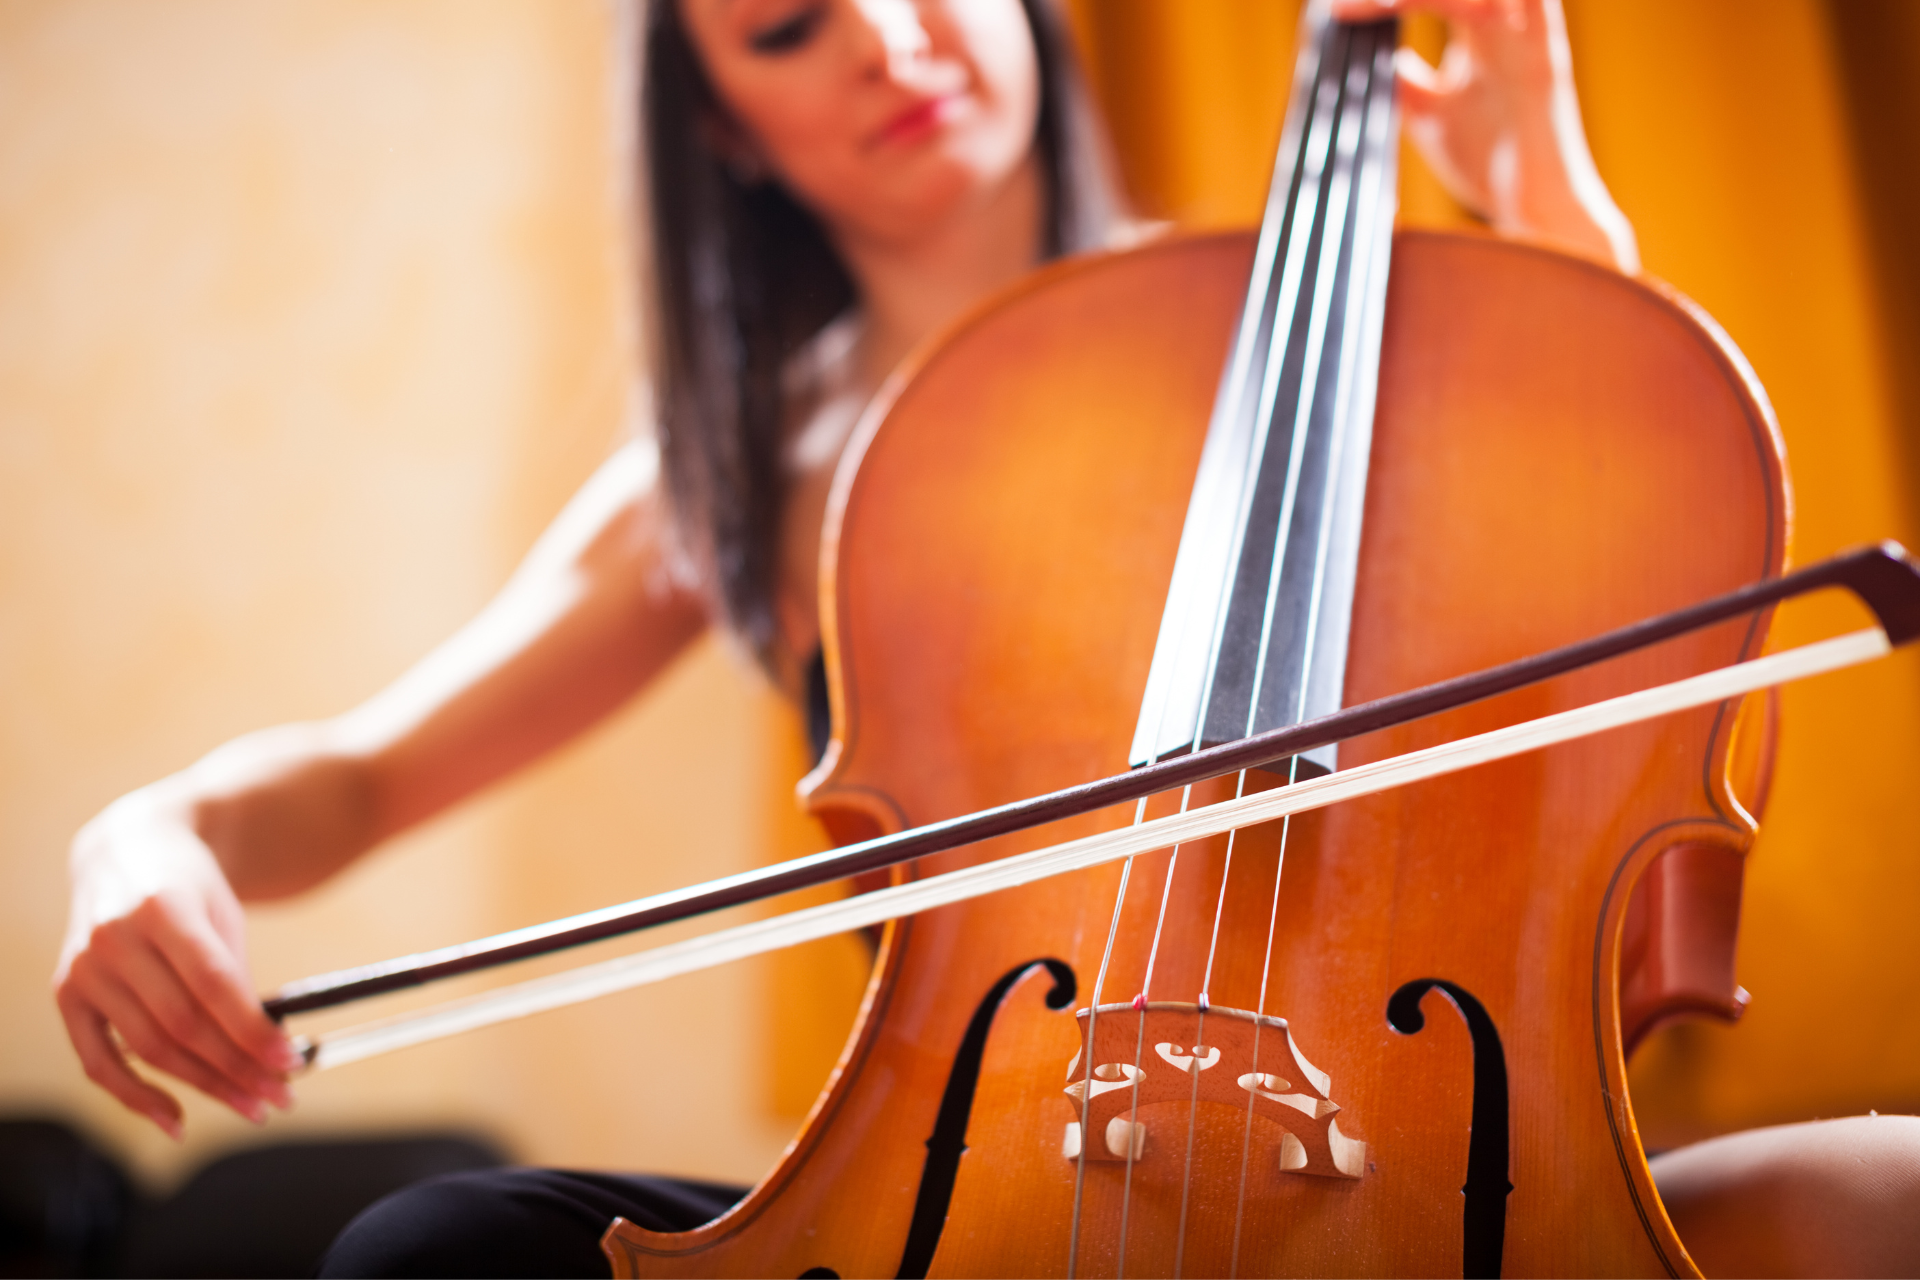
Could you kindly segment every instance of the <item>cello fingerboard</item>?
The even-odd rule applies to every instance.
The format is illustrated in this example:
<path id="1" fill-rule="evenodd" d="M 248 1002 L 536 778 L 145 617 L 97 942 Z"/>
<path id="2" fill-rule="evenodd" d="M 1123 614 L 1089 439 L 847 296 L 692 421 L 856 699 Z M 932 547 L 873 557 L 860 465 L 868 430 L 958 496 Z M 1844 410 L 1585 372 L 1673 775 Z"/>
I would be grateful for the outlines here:
<path id="1" fill-rule="evenodd" d="M 1341 706 L 1365 493 L 1396 191 L 1397 130 L 1392 63 L 1398 28 L 1392 21 L 1352 26 L 1329 21 L 1320 2 L 1305 13 L 1295 76 L 1247 295 L 1221 380 L 1185 522 L 1130 757 L 1134 765 L 1301 722 Z M 1300 757 L 1313 773 L 1334 768 L 1334 747 Z"/>

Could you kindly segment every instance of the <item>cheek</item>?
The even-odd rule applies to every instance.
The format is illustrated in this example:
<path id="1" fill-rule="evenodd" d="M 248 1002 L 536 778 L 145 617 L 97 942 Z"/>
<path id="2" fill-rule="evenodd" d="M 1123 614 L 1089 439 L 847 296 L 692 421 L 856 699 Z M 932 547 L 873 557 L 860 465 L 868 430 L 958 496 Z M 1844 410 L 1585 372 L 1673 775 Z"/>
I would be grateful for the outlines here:
<path id="1" fill-rule="evenodd" d="M 731 110 L 755 141 L 770 166 L 803 201 L 818 206 L 824 198 L 842 192 L 857 175 L 856 128 L 848 118 L 847 96 L 814 76 L 756 76 L 752 82 L 718 85 Z"/>
<path id="2" fill-rule="evenodd" d="M 976 86 L 995 135 L 1002 146 L 1016 146 L 1023 157 L 1037 121 L 1040 91 L 1038 60 L 1030 29 L 1020 0 L 951 0 L 940 15 L 950 27 L 950 38 L 973 66 Z"/>
<path id="3" fill-rule="evenodd" d="M 737 83 L 721 86 L 722 95 L 735 115 L 778 170 L 791 174 L 797 166 L 803 168 L 832 152 L 846 150 L 852 131 L 846 118 L 845 94 L 819 76 L 786 74 L 757 76 L 749 83 Z"/>
<path id="4" fill-rule="evenodd" d="M 789 100 L 781 104 L 782 110 L 756 132 L 771 164 L 789 190 L 805 204 L 829 217 L 864 207 L 882 193 L 876 188 L 876 175 L 860 154 L 855 132 L 829 102 L 813 103 Z"/>

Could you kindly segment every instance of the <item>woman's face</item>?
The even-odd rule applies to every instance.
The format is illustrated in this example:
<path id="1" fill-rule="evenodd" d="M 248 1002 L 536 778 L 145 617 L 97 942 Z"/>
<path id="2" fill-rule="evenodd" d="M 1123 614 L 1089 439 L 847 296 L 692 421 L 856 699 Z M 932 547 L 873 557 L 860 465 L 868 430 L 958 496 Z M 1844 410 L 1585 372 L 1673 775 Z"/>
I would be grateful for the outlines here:
<path id="1" fill-rule="evenodd" d="M 1021 167 L 1031 152 L 1038 107 L 1038 70 L 1032 35 L 1019 0 L 679 0 L 683 24 L 730 119 L 719 123 L 720 143 L 737 165 L 766 167 L 840 235 L 902 244 L 927 234 L 988 199 Z"/>

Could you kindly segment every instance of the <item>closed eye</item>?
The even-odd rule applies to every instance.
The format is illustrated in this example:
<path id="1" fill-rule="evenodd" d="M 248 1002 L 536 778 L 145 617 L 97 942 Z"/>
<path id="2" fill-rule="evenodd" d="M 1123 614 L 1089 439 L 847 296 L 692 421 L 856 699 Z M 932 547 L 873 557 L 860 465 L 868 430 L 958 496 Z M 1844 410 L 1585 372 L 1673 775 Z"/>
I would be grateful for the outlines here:
<path id="1" fill-rule="evenodd" d="M 824 5 L 814 5 L 801 10 L 791 16 L 750 34 L 748 38 L 749 47 L 755 52 L 766 55 L 778 55 L 793 51 L 804 45 L 818 29 L 825 14 Z"/>

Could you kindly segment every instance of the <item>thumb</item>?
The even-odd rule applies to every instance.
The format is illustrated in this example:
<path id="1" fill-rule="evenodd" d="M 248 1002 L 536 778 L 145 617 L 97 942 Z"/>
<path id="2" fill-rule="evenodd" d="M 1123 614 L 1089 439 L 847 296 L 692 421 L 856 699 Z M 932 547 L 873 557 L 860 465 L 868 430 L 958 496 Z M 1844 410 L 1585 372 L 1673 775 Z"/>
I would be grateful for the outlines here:
<path id="1" fill-rule="evenodd" d="M 1412 48 L 1403 47 L 1395 52 L 1394 65 L 1399 101 L 1404 115 L 1409 123 L 1427 120 L 1438 111 L 1442 96 L 1440 72 Z"/>
<path id="2" fill-rule="evenodd" d="M 1484 194 L 1460 167 L 1448 146 L 1448 128 L 1443 116 L 1451 94 L 1442 87 L 1443 74 L 1423 60 L 1414 50 L 1402 47 L 1395 55 L 1398 100 L 1401 109 L 1403 133 L 1449 195 L 1469 210 L 1478 213 L 1485 205 Z"/>

